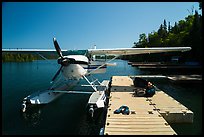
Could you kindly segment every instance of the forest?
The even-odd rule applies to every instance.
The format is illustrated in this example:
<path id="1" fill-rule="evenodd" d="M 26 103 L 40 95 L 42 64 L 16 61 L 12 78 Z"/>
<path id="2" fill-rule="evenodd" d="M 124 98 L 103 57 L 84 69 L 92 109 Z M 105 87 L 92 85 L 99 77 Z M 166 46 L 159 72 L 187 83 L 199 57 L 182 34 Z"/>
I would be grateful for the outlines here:
<path id="1" fill-rule="evenodd" d="M 179 57 L 180 61 L 183 62 L 188 61 L 192 61 L 202 63 L 202 15 L 198 14 L 198 11 L 193 11 L 193 8 L 191 14 L 186 17 L 185 16 L 185 20 L 181 20 L 175 23 L 173 26 L 168 22 L 164 19 L 163 23 L 159 26 L 158 30 L 156 31 L 151 32 L 147 34 L 143 33 L 139 35 L 139 40 L 140 41 L 132 43 L 134 44 L 133 48 L 138 48 L 159 47 L 192 47 L 191 51 L 186 52 L 182 53 L 174 52 L 176 53 L 159 53 L 153 54 L 135 55 L 123 56 L 123 59 L 125 59 L 136 62 L 137 61 L 165 61 L 170 61 L 171 57 L 175 56 Z M 199 10 L 202 10 L 202 4 L 203 3 L 199 2 Z"/>
<path id="2" fill-rule="evenodd" d="M 2 62 L 30 62 L 36 60 L 41 60 L 44 59 L 37 54 L 35 54 L 31 53 L 33 54 L 25 53 L 13 53 L 3 52 L 2 55 Z M 48 59 L 56 59 L 59 57 L 57 56 L 59 55 L 55 54 L 51 53 L 53 54 L 42 54 L 42 56 L 47 58 Z"/>

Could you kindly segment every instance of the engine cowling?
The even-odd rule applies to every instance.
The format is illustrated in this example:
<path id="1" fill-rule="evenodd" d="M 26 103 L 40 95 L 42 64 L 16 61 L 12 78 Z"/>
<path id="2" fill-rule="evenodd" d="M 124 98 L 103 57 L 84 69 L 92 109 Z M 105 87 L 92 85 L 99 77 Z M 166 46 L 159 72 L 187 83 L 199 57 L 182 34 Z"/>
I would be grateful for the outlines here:
<path id="1" fill-rule="evenodd" d="M 77 64 L 69 64 L 68 66 L 64 67 L 63 66 L 62 72 L 63 76 L 68 79 L 79 79 L 84 75 L 87 73 L 87 69 L 86 71 L 81 65 Z"/>

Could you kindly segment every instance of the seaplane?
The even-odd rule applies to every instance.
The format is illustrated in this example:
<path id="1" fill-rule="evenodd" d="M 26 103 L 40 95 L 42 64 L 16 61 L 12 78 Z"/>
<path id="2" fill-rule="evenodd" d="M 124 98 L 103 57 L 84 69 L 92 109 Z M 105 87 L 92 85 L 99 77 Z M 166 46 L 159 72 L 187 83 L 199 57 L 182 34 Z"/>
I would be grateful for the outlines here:
<path id="1" fill-rule="evenodd" d="M 71 94 L 75 93 L 82 94 L 91 94 L 87 104 L 88 112 L 93 118 L 95 109 L 104 108 L 107 102 L 106 103 L 107 96 L 106 92 L 109 87 L 109 80 L 104 80 L 101 82 L 97 79 L 91 76 L 98 73 L 105 73 L 105 69 L 109 66 L 114 65 L 110 63 L 110 62 L 123 55 L 147 54 L 153 53 L 172 52 L 176 52 L 178 51 L 183 52 L 191 50 L 191 47 L 162 47 L 140 48 L 125 48 L 103 49 L 96 49 L 96 48 L 85 50 L 86 52 L 82 55 L 62 55 L 69 50 L 61 50 L 61 49 L 55 37 L 53 41 L 55 49 L 2 49 L 2 52 L 34 52 L 41 56 L 43 59 L 47 59 L 39 53 L 42 52 L 57 52 L 58 56 L 57 62 L 60 66 L 58 70 L 54 76 L 51 81 L 52 85 L 48 89 L 40 91 L 34 92 L 33 94 L 29 95 L 22 100 L 22 112 L 25 112 L 27 108 L 31 105 L 36 105 L 47 104 L 53 101 L 59 97 L 64 94 Z M 88 91 L 81 91 L 71 90 L 83 79 L 89 84 L 85 86 L 90 86 L 92 90 Z M 110 55 L 114 56 L 113 58 L 108 60 L 102 61 L 97 61 L 95 55 L 104 55 L 106 56 Z M 61 74 L 61 77 L 58 76 Z M 90 78 L 87 77 L 92 77 Z M 83 86 L 85 85 L 80 85 Z"/>

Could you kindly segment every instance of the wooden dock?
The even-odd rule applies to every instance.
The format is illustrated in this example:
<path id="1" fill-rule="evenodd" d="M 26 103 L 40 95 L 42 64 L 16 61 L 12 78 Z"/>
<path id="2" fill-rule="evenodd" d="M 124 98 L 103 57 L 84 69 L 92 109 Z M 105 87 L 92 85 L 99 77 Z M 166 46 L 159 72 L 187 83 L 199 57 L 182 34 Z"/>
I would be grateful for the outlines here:
<path id="1" fill-rule="evenodd" d="M 196 83 L 200 82 L 201 84 L 202 80 L 202 75 L 170 75 L 172 76 L 167 76 L 169 80 L 173 82 L 186 83 L 187 82 Z"/>
<path id="2" fill-rule="evenodd" d="M 171 81 L 171 82 L 180 83 L 201 83 L 202 81 L 202 75 L 198 75 L 195 74 L 191 75 L 165 75 L 167 76 L 163 75 L 136 75 L 138 76 L 136 77 L 144 78 L 165 78 Z M 133 78 L 137 76 L 130 76 L 132 78 Z"/>
<path id="3" fill-rule="evenodd" d="M 157 110 L 163 117 L 168 123 L 193 123 L 193 116 L 194 118 L 193 112 L 183 105 L 177 101 L 167 94 L 160 90 L 161 91 L 157 91 L 157 92 L 153 97 L 149 98 L 150 104 L 154 106 L 155 110 Z"/>
<path id="4" fill-rule="evenodd" d="M 142 70 L 154 71 L 158 71 L 158 70 L 171 72 L 172 71 L 179 71 L 177 70 L 187 73 L 187 72 L 191 72 L 197 74 L 203 73 L 202 72 L 202 65 L 197 65 L 199 64 L 194 65 L 184 64 L 186 63 L 181 63 L 165 62 L 167 63 L 161 62 L 128 62 L 128 64 L 134 67 L 136 67 Z"/>
<path id="5" fill-rule="evenodd" d="M 147 68 L 199 68 L 199 69 L 203 67 L 199 65 L 190 65 L 178 63 L 174 63 L 170 62 L 166 63 L 158 62 L 128 62 L 128 64 L 134 66 L 132 67 Z"/>
<path id="6" fill-rule="evenodd" d="M 169 123 L 174 122 L 180 123 L 181 122 L 191 123 L 193 120 L 193 112 L 189 110 L 184 106 L 170 97 L 162 91 L 157 91 L 155 95 L 149 98 L 145 97 L 136 97 L 133 91 L 135 88 L 133 84 L 133 80 L 127 76 L 113 76 L 111 82 L 110 96 L 106 118 L 105 128 L 104 131 L 104 135 L 174 135 L 178 134 L 170 127 Z M 130 111 L 130 115 L 118 114 L 114 114 L 114 111 L 123 105 L 129 106 Z M 178 116 L 181 118 L 174 118 Z"/>

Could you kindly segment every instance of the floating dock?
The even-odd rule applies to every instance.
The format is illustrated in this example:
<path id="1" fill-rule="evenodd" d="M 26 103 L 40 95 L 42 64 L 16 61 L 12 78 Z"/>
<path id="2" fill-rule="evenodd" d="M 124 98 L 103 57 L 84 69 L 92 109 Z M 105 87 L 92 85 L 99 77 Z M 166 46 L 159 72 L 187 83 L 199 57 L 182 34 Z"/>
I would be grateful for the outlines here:
<path id="1" fill-rule="evenodd" d="M 193 123 L 193 112 L 183 105 L 171 97 L 167 94 L 162 91 L 157 91 L 157 93 L 152 97 L 147 99 L 150 101 L 150 105 L 152 105 L 154 106 L 154 110 L 157 110 L 168 123 Z"/>
<path id="2" fill-rule="evenodd" d="M 145 68 L 183 68 L 196 69 L 200 69 L 203 67 L 200 65 L 192 65 L 173 63 L 169 62 L 171 63 L 152 62 L 141 62 L 143 63 L 139 62 L 128 62 L 128 64 L 134 66 L 132 67 Z"/>
<path id="3" fill-rule="evenodd" d="M 160 90 L 156 91 L 156 94 L 152 97 L 139 97 L 135 96 L 134 89 L 137 87 L 134 87 L 133 81 L 130 77 L 126 76 L 113 76 L 111 80 L 110 91 L 110 97 L 108 107 L 104 132 L 104 135 L 174 135 L 178 134 L 170 127 L 169 123 L 193 123 L 193 112 L 189 110 L 184 106 Z M 114 114 L 114 111 L 123 105 L 129 106 L 130 113 L 129 115 L 119 114 Z"/>
<path id="4" fill-rule="evenodd" d="M 201 83 L 202 81 L 202 75 L 170 75 L 172 76 L 167 76 L 168 79 L 173 82 L 186 83 L 186 82 L 197 83 Z"/>
<path id="5" fill-rule="evenodd" d="M 189 72 L 197 74 L 201 74 L 202 66 L 203 65 L 195 64 L 180 63 L 166 62 L 167 63 L 161 62 L 141 62 L 143 63 L 139 62 L 128 62 L 128 64 L 134 67 L 136 67 L 142 70 L 154 71 L 158 71 L 158 70 L 162 71 L 166 71 L 171 72 L 178 71 L 178 70 L 186 73 L 190 73 Z"/>
<path id="6" fill-rule="evenodd" d="M 202 81 L 202 75 L 198 75 L 195 74 L 191 75 L 166 75 L 168 76 L 160 75 L 136 75 L 138 76 L 136 77 L 144 78 L 165 78 L 171 81 L 171 82 L 182 83 L 201 83 Z M 137 76 L 130 76 L 132 78 L 133 78 Z"/>

